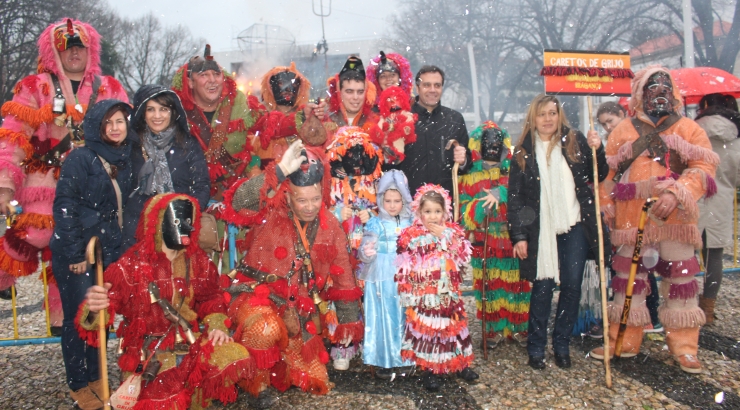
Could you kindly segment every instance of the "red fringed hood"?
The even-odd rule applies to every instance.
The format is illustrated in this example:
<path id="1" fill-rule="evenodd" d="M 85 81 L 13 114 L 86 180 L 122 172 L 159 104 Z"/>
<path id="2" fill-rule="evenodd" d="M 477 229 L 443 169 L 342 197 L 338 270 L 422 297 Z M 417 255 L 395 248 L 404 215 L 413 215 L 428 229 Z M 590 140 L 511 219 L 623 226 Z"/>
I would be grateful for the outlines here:
<path id="1" fill-rule="evenodd" d="M 52 73 L 61 79 L 66 79 L 59 54 L 54 44 L 55 40 L 54 35 L 55 28 L 62 26 L 66 26 L 68 18 L 64 18 L 59 21 L 48 26 L 42 33 L 37 43 L 39 50 L 38 65 L 37 70 L 39 73 L 48 72 Z M 88 58 L 84 76 L 84 81 L 91 81 L 95 75 L 101 75 L 100 62 L 100 57 L 101 49 L 99 33 L 90 25 L 77 20 L 72 19 L 72 24 L 77 32 L 79 33 L 87 47 Z"/>
<path id="2" fill-rule="evenodd" d="M 274 67 L 263 76 L 261 84 L 261 94 L 263 103 L 269 111 L 274 111 L 277 107 L 270 83 L 270 78 L 275 75 L 282 72 L 290 72 L 296 74 L 296 79 L 300 79 L 300 85 L 294 106 L 299 107 L 307 103 L 310 95 L 311 84 L 308 79 L 297 70 L 294 62 L 291 62 L 290 67 L 280 66 Z"/>
<path id="3" fill-rule="evenodd" d="M 161 227 L 163 222 L 164 214 L 168 204 L 176 200 L 188 200 L 194 204 L 194 208 L 192 224 L 194 230 L 191 234 L 191 243 L 186 248 L 186 254 L 191 255 L 198 250 L 199 245 L 198 240 L 201 227 L 200 222 L 201 215 L 200 208 L 197 199 L 184 194 L 172 193 L 167 194 L 159 194 L 151 198 L 146 202 L 140 218 L 137 230 L 137 244 L 135 245 L 144 256 L 154 257 L 157 253 L 161 253 L 163 240 Z"/>
<path id="4" fill-rule="evenodd" d="M 328 101 L 330 112 L 341 112 L 345 120 L 347 119 L 347 115 L 341 100 L 341 97 L 339 85 L 339 75 L 337 74 L 326 81 L 327 83 L 329 97 Z M 365 101 L 361 113 L 366 118 L 372 114 L 372 109 L 377 97 L 377 93 L 375 85 L 366 79 L 365 82 L 366 89 L 365 96 Z"/>
<path id="5" fill-rule="evenodd" d="M 403 111 L 411 111 L 410 102 L 410 96 L 405 90 L 398 86 L 394 86 L 388 88 L 381 93 L 378 103 L 380 115 L 386 118 L 390 116 L 391 110 L 394 106 L 398 106 Z"/>
<path id="6" fill-rule="evenodd" d="M 394 53 L 386 53 L 386 58 L 393 61 L 398 67 L 400 71 L 400 87 L 410 96 L 411 96 L 413 85 L 413 75 L 408 60 L 400 54 Z M 366 68 L 366 79 L 375 86 L 379 95 L 381 89 L 377 77 L 377 70 L 381 60 L 380 55 L 378 55 L 370 61 L 369 65 Z M 375 103 L 378 103 L 377 98 Z"/>
<path id="7" fill-rule="evenodd" d="M 189 85 L 188 66 L 188 62 L 178 70 L 173 78 L 171 87 L 180 98 L 182 102 L 183 108 L 187 111 L 193 110 L 196 105 L 194 99 L 191 89 Z M 230 74 L 223 70 L 222 71 L 224 78 L 223 89 L 221 95 L 221 101 L 225 98 L 229 98 L 233 100 L 237 94 L 237 85 L 234 79 Z"/>

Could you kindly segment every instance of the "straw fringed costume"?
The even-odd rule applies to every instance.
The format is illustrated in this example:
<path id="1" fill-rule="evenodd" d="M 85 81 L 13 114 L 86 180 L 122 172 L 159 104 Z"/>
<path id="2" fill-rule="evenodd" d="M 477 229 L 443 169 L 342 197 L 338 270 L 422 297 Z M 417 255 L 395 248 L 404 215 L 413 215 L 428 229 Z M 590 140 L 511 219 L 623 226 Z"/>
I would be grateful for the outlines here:
<path id="1" fill-rule="evenodd" d="M 334 215 L 341 221 L 341 210 L 347 206 L 356 211 L 366 210 L 377 213 L 375 181 L 381 176 L 381 165 L 383 161 L 383 155 L 381 149 L 376 145 L 372 143 L 368 134 L 358 127 L 342 127 L 336 133 L 334 139 L 327 149 L 327 157 L 331 167 L 331 204 Z M 351 218 L 341 222 L 347 237 L 354 256 L 362 238 L 362 224 L 358 215 L 354 214 Z"/>
<path id="2" fill-rule="evenodd" d="M 233 77 L 223 69 L 224 80 L 221 100 L 210 123 L 200 107 L 196 105 L 189 83 L 189 66 L 195 63 L 194 58 L 178 70 L 172 80 L 172 88 L 178 95 L 186 112 L 192 135 L 198 140 L 205 155 L 211 180 L 211 198 L 221 201 L 223 191 L 227 189 L 240 178 L 259 173 L 259 157 L 255 155 L 248 134 L 253 134 L 255 125 L 265 113 L 265 109 L 254 96 L 247 97 L 239 90 Z M 207 62 L 215 64 L 208 50 L 205 57 Z"/>
<path id="3" fill-rule="evenodd" d="M 300 138 L 306 145 L 315 146 L 323 146 L 326 141 L 326 131 L 319 118 L 312 116 L 306 119 L 303 109 L 309 100 L 311 84 L 296 68 L 295 63 L 291 62 L 289 67 L 282 66 L 274 67 L 263 76 L 261 84 L 261 99 L 268 113 L 258 119 L 253 129 L 255 135 L 251 137 L 251 145 L 256 155 L 260 158 L 263 170 L 271 161 L 279 161 L 289 144 L 289 140 L 293 138 Z M 293 100 L 286 100 L 279 95 L 275 96 L 275 91 L 280 88 L 276 83 L 280 76 L 291 76 L 286 87 L 296 86 Z M 279 109 L 285 106 L 289 109 Z"/>
<path id="4" fill-rule="evenodd" d="M 162 251 L 162 224 L 165 212 L 171 202 L 184 199 L 196 203 L 191 197 L 180 194 L 160 194 L 148 201 L 140 221 L 138 235 L 139 241 L 105 271 L 105 282 L 111 283 L 109 317 L 111 325 L 115 314 L 123 315 L 123 320 L 116 331 L 123 351 L 118 363 L 125 379 L 142 363 L 142 348 L 150 352 L 161 341 L 152 360 L 158 360 L 162 365 L 155 379 L 142 387 L 135 409 L 181 409 L 209 405 L 211 399 L 217 399 L 224 403 L 234 402 L 237 397 L 236 381 L 254 378 L 254 362 L 246 348 L 234 341 L 215 347 L 207 338 L 211 330 L 218 329 L 228 334 L 231 323 L 226 314 L 226 307 L 216 267 L 194 241 L 171 262 Z M 165 316 L 159 304 L 151 302 L 148 286 L 153 282 L 159 287 L 161 299 L 168 300 L 192 326 L 196 341 L 189 346 L 182 326 L 175 327 Z M 91 345 L 97 346 L 97 323 L 99 314 L 91 324 L 88 319 L 89 311 L 85 302 L 80 308 L 76 323 L 80 335 Z M 193 208 L 194 238 L 198 237 L 200 213 L 197 203 Z M 201 324 L 205 330 L 199 334 Z"/>
<path id="5" fill-rule="evenodd" d="M 719 158 L 713 151 L 705 132 L 692 120 L 679 115 L 682 105 L 679 91 L 667 71 L 659 66 L 650 66 L 637 73 L 632 82 L 633 96 L 629 107 L 635 111 L 635 117 L 621 122 L 609 135 L 606 151 L 610 171 L 607 179 L 600 189 L 602 212 L 615 219 L 610 239 L 614 245 L 621 248 L 614 257 L 612 267 L 617 273 L 611 284 L 615 293 L 614 302 L 609 305 L 609 322 L 615 337 L 622 310 L 641 208 L 647 199 L 668 192 L 674 194 L 679 205 L 663 222 L 650 217 L 645 225 L 642 254 L 649 249 L 659 250 L 660 256 L 656 266 L 644 266 L 640 257 L 625 341 L 627 352 L 639 352 L 642 328 L 652 322 L 644 299 L 650 288 L 647 281 L 647 272 L 655 272 L 663 277 L 660 291 L 664 301 L 659 310 L 659 318 L 666 331 L 666 341 L 672 353 L 678 358 L 685 355 L 697 356 L 699 329 L 705 322 L 705 317 L 697 301 L 698 286 L 695 276 L 701 269 L 694 255 L 694 248 L 700 248 L 702 243 L 697 224 L 699 216 L 697 201 L 704 196 L 712 196 L 716 191 L 714 177 Z M 656 125 L 646 112 L 644 104 L 653 101 L 646 96 L 644 90 L 649 81 L 657 81 L 662 75 L 672 86 L 674 103 L 670 114 L 660 117 Z M 651 155 L 652 149 L 633 153 L 633 145 L 640 135 L 633 121 L 642 127 L 661 127 L 665 123 L 669 124 L 655 140 L 668 151 L 663 155 Z M 623 174 L 617 172 L 621 163 L 631 158 L 638 154 Z"/>
<path id="6" fill-rule="evenodd" d="M 360 317 L 359 302 L 362 295 L 350 266 L 346 237 L 338 221 L 324 205 L 314 221 L 305 223 L 296 219 L 288 205 L 286 195 L 292 181 L 278 176 L 276 164 L 272 163 L 266 168 L 263 186 L 249 185 L 249 180 L 234 188 L 228 195 L 232 198 L 235 220 L 254 224 L 246 239 L 249 250 L 229 289 L 235 296 L 231 302 L 229 313 L 237 328 L 235 338 L 246 347 L 255 358 L 258 370 L 255 378 L 239 384 L 254 396 L 272 386 L 283 392 L 293 385 L 313 394 L 326 394 L 334 385 L 329 381 L 326 366 L 329 360 L 324 344 L 323 337 L 335 344 L 350 337 L 356 346 L 362 341 L 364 327 Z M 245 197 L 240 190 L 260 189 L 261 194 L 256 206 L 249 210 L 236 201 Z M 329 200 L 329 171 L 327 166 L 316 161 L 323 169 L 323 181 L 319 178 L 316 183 L 321 183 L 324 204 Z M 309 250 L 304 246 L 301 232 L 304 228 Z"/>
<path id="7" fill-rule="evenodd" d="M 470 261 L 471 247 L 461 227 L 449 221 L 451 213 L 449 193 L 439 186 L 426 184 L 417 191 L 412 206 L 415 216 L 413 224 L 401 232 L 397 244 L 399 256 L 396 261 L 398 269 L 395 279 L 397 283 L 402 306 L 406 308 L 406 325 L 401 354 L 404 359 L 413 361 L 419 367 L 437 374 L 457 372 L 469 367 L 473 360 L 473 346 L 467 323 L 467 316 L 459 287 L 462 282 L 462 266 Z M 443 195 L 446 205 L 446 228 L 441 239 L 429 232 L 421 221 L 419 205 L 422 196 L 428 191 L 435 191 Z"/>
<path id="8" fill-rule="evenodd" d="M 486 317 L 486 329 L 489 339 L 499 334 L 510 339 L 513 334 L 528 331 L 529 305 L 531 286 L 529 282 L 519 277 L 519 260 L 513 256 L 512 244 L 508 234 L 506 213 L 507 209 L 508 176 L 512 157 L 510 137 L 507 132 L 494 123 L 489 121 L 471 133 L 468 145 L 474 161 L 468 174 L 460 176 L 460 206 L 461 222 L 473 246 L 471 265 L 473 270 L 474 287 L 478 319 L 482 318 L 481 291 L 482 290 L 485 222 L 487 208 L 482 205 L 489 189 L 499 202 L 490 215 L 487 242 L 488 246 L 485 277 L 487 302 L 485 307 Z M 481 153 L 481 145 L 484 132 L 497 134 L 502 148 L 496 162 L 488 162 L 483 159 Z"/>
<path id="9" fill-rule="evenodd" d="M 16 278 L 29 275 L 37 271 L 39 266 L 39 255 L 47 263 L 51 258 L 48 246 L 54 227 L 52 212 L 56 186 L 64 156 L 72 147 L 74 141 L 82 140 L 81 124 L 93 94 L 97 94 L 97 100 L 114 99 L 129 102 L 125 90 L 113 77 L 100 75 L 100 36 L 91 25 L 76 20 L 64 19 L 47 27 L 42 33 L 38 41 L 39 52 L 38 73 L 24 78 L 15 85 L 13 100 L 3 103 L 1 113 L 4 118 L 0 132 L 0 187 L 13 191 L 13 199 L 17 200 L 23 211 L 0 240 L 0 290 L 4 290 L 15 284 Z M 59 54 L 67 45 L 67 40 L 87 48 L 88 56 L 83 78 L 75 93 L 71 82 L 65 74 Z M 51 271 L 47 267 L 47 277 L 50 281 L 49 302 L 53 322 L 53 326 L 61 326 L 62 307 L 58 288 Z M 51 112 L 57 91 L 52 76 L 57 78 L 64 105 L 62 115 Z M 61 143 L 70 133 L 71 128 L 76 136 L 66 143 Z M 97 90 L 92 86 L 97 83 Z"/>

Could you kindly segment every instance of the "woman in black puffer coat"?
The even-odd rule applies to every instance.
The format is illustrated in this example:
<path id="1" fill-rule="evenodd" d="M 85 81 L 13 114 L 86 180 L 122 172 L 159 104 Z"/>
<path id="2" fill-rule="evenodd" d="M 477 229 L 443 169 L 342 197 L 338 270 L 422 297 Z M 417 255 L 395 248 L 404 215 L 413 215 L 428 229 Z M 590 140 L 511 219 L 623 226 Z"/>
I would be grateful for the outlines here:
<path id="1" fill-rule="evenodd" d="M 132 148 L 132 162 L 135 188 L 127 202 L 124 214 L 123 243 L 123 252 L 136 242 L 135 235 L 140 215 L 146 201 L 157 194 L 172 192 L 187 194 L 198 200 L 201 211 L 205 210 L 209 203 L 211 185 L 206 162 L 202 149 L 196 139 L 190 134 L 184 109 L 178 96 L 170 89 L 157 85 L 143 85 L 134 96 L 134 112 L 132 116 L 132 125 L 139 138 Z"/>
<path id="2" fill-rule="evenodd" d="M 569 346 L 570 336 L 577 317 L 585 262 L 589 254 L 598 255 L 598 239 L 594 193 L 589 183 L 593 182 L 593 163 L 591 146 L 597 147 L 598 179 L 603 180 L 609 172 L 604 150 L 598 135 L 588 140 L 579 131 L 570 129 L 557 97 L 540 95 L 532 101 L 520 140 L 515 149 L 509 180 L 507 216 L 510 230 L 509 234 L 514 247 L 514 256 L 520 258 L 520 278 L 533 282 L 530 307 L 528 343 L 529 365 L 537 370 L 545 368 L 545 349 L 547 342 L 547 323 L 550 315 L 553 292 L 557 283 L 561 284 L 553 339 L 556 366 L 563 368 L 570 367 Z M 605 235 L 605 251 L 611 248 Z"/>
<path id="3" fill-rule="evenodd" d="M 85 257 L 86 246 L 93 236 L 98 236 L 102 246 L 104 267 L 115 262 L 121 254 L 122 235 L 119 217 L 120 213 L 118 197 L 125 199 L 131 193 L 132 172 L 130 157 L 132 141 L 136 136 L 128 133 L 129 129 L 127 118 L 130 114 L 130 105 L 118 100 L 103 100 L 90 107 L 84 119 L 85 146 L 71 151 L 62 166 L 53 204 L 54 230 L 50 243 L 54 276 L 59 286 L 64 316 L 61 343 L 68 385 L 73 395 L 94 397 L 89 390 L 100 392 L 102 387 L 99 380 L 97 348 L 90 347 L 80 337 L 75 327 L 75 319 L 79 306 L 85 299 L 87 289 L 94 285 L 94 275 L 89 273 Z M 116 192 L 112 178 L 116 181 L 120 194 Z"/>

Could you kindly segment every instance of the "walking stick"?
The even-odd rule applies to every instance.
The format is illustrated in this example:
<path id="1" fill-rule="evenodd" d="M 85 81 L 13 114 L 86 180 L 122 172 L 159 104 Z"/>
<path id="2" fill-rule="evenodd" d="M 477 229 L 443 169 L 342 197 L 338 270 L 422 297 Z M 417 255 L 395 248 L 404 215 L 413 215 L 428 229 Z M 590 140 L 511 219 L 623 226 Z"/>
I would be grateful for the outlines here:
<path id="1" fill-rule="evenodd" d="M 651 205 L 655 202 L 656 198 L 648 198 L 642 208 L 637 229 L 637 236 L 635 246 L 633 253 L 627 285 L 625 293 L 625 300 L 620 322 L 619 330 L 615 346 L 615 358 L 619 358 L 621 355 L 624 336 L 627 327 L 627 323 L 631 306 L 634 284 L 638 266 L 643 238 L 643 233 L 647 218 L 647 213 Z"/>
<path id="2" fill-rule="evenodd" d="M 483 253 L 481 287 L 481 303 L 482 307 L 481 312 L 482 334 L 484 359 L 487 360 L 487 316 L 487 289 L 486 285 L 487 275 L 487 258 L 488 254 L 487 241 L 489 232 L 490 216 L 491 208 L 486 213 L 485 221 Z"/>
<path id="3" fill-rule="evenodd" d="M 604 250 L 603 232 L 600 208 L 599 185 L 597 157 L 596 148 L 591 147 L 592 155 L 592 165 L 594 177 L 593 179 L 598 236 L 599 252 L 598 256 L 599 260 L 600 286 L 602 314 L 602 327 L 603 331 L 607 331 L 609 327 L 608 323 L 607 302 L 607 295 L 605 271 Z M 603 338 L 604 360 L 606 387 L 612 388 L 612 380 L 610 368 L 609 340 L 608 336 Z M 595 130 L 594 126 L 591 97 L 587 96 L 587 102 L 589 115 L 590 129 Z"/>
<path id="4" fill-rule="evenodd" d="M 108 410 L 111 408 L 109 402 L 110 395 L 108 381 L 107 355 L 106 326 L 106 309 L 101 310 L 103 311 L 98 312 L 99 316 L 98 330 L 99 350 L 98 348 L 100 378 L 103 389 L 103 397 L 99 397 L 104 404 L 104 409 Z M 100 286 L 104 286 L 103 273 L 103 267 L 102 248 L 98 236 L 93 236 L 89 242 L 86 251 L 86 257 L 88 264 L 95 265 L 96 271 L 96 285 Z"/>
<path id="5" fill-rule="evenodd" d="M 453 166 L 452 173 L 453 196 L 454 208 L 454 217 L 453 222 L 457 222 L 459 218 L 459 200 L 458 177 L 459 165 L 456 161 Z M 459 144 L 457 140 L 451 139 L 446 144 L 445 150 L 448 150 L 453 147 L 457 147 Z"/>

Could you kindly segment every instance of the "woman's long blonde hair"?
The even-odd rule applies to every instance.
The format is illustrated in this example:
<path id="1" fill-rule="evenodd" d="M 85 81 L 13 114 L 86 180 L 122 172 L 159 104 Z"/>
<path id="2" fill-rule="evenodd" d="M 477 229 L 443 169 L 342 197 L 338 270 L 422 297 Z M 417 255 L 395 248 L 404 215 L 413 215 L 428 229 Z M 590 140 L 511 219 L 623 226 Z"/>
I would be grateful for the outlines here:
<path id="1" fill-rule="evenodd" d="M 534 132 L 536 129 L 536 118 L 541 109 L 546 105 L 554 102 L 558 113 L 558 121 L 556 133 L 552 136 L 551 143 L 548 148 L 546 159 L 549 161 L 550 155 L 555 147 L 560 147 L 561 139 L 564 128 L 568 127 L 569 131 L 565 139 L 566 156 L 573 162 L 580 162 L 579 155 L 580 151 L 575 136 L 575 132 L 570 126 L 557 97 L 544 94 L 539 94 L 531 102 L 526 116 L 519 142 L 515 148 L 515 158 L 522 171 L 525 167 L 525 161 L 524 157 L 527 153 L 523 146 L 523 144 L 527 138 L 534 138 Z M 533 139 L 532 146 L 533 148 L 535 143 Z"/>

